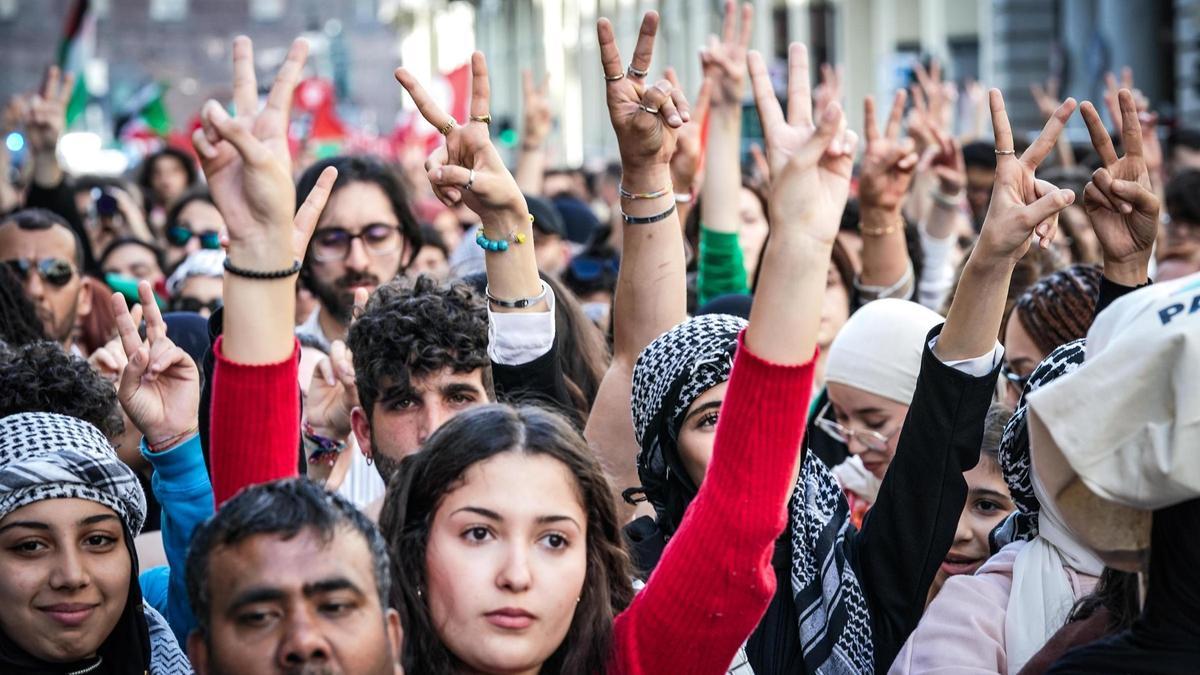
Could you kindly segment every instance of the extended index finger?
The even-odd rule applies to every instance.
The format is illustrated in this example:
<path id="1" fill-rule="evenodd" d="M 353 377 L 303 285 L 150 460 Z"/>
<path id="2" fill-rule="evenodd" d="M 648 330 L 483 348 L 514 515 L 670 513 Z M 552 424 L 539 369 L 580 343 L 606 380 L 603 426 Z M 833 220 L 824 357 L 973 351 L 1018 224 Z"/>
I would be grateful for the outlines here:
<path id="1" fill-rule="evenodd" d="M 1128 89 L 1121 89 L 1118 94 L 1119 107 L 1123 120 L 1121 128 L 1122 139 L 1125 155 L 1141 157 L 1143 151 L 1141 133 L 1141 127 L 1136 105 L 1132 92 Z"/>
<path id="2" fill-rule="evenodd" d="M 654 11 L 649 11 L 644 16 L 630 66 L 635 69 L 641 71 L 649 70 L 651 65 L 655 39 L 659 23 L 659 14 Z"/>
<path id="3" fill-rule="evenodd" d="M 233 46 L 233 65 L 234 69 L 233 90 L 233 98 L 236 116 L 256 114 L 258 101 L 257 84 L 253 60 L 253 49 L 251 39 L 243 34 L 235 38 Z"/>
<path id="4" fill-rule="evenodd" d="M 810 80 L 809 61 L 807 47 L 802 43 L 793 43 L 789 46 L 788 109 L 788 119 L 791 124 L 808 125 L 813 124 L 812 113 L 811 84 Z"/>
<path id="5" fill-rule="evenodd" d="M 153 343 L 162 338 L 166 337 L 167 329 L 152 289 L 148 281 L 143 280 L 138 283 L 138 294 L 146 325 L 146 337 L 149 342 Z"/>
<path id="6" fill-rule="evenodd" d="M 895 140 L 899 137 L 900 130 L 906 98 L 906 94 L 905 90 L 901 88 L 896 91 L 893 98 L 892 106 L 886 127 L 885 132 L 888 138 Z"/>
<path id="7" fill-rule="evenodd" d="M 618 75 L 623 71 L 619 49 L 616 42 L 612 24 L 607 18 L 600 18 L 597 23 L 597 35 L 603 72 L 606 78 Z M 607 83 L 611 85 L 614 81 L 608 79 Z"/>
<path id="8" fill-rule="evenodd" d="M 267 99 L 266 109 L 279 113 L 286 117 L 289 113 L 294 92 L 299 82 L 308 53 L 308 41 L 298 38 L 292 44 L 285 60 L 278 72 Z"/>
<path id="9" fill-rule="evenodd" d="M 395 78 L 409 94 L 422 116 L 437 129 L 442 129 L 452 118 L 440 108 L 429 93 L 422 86 L 413 74 L 401 66 L 394 73 Z"/>
<path id="10" fill-rule="evenodd" d="M 1066 122 L 1074 111 L 1076 106 L 1075 98 L 1067 98 L 1055 111 L 1051 116 L 1036 139 L 1021 156 L 1021 162 L 1030 168 L 1036 168 L 1054 149 L 1058 139 L 1065 127 Z"/>
<path id="11" fill-rule="evenodd" d="M 1111 166 L 1118 159 L 1110 136 L 1093 104 L 1089 101 L 1085 101 L 1081 106 L 1081 114 L 1087 127 L 1092 145 L 1100 156 L 1104 166 Z"/>
<path id="12" fill-rule="evenodd" d="M 756 105 L 762 125 L 764 138 L 770 148 L 772 129 L 782 124 L 786 124 L 779 102 L 775 95 L 774 89 L 763 58 L 759 52 L 751 50 L 748 55 L 748 66 Z"/>
<path id="13" fill-rule="evenodd" d="M 1005 153 L 998 157 L 998 162 L 1006 157 L 1010 157 L 1014 147 L 1013 137 L 1002 94 L 999 89 L 993 88 L 989 90 L 989 102 L 994 132 L 995 148 L 998 153 Z"/>
<path id="14" fill-rule="evenodd" d="M 137 323 L 131 314 L 125 297 L 120 293 L 113 293 L 110 303 L 114 313 L 115 321 L 122 347 L 127 358 L 131 357 L 142 345 L 142 340 L 138 333 Z"/>
<path id="15" fill-rule="evenodd" d="M 486 116 L 489 110 L 490 86 L 488 71 L 485 57 L 481 52 L 475 51 L 472 55 L 471 61 L 472 71 L 472 87 L 470 105 L 470 116 Z"/>

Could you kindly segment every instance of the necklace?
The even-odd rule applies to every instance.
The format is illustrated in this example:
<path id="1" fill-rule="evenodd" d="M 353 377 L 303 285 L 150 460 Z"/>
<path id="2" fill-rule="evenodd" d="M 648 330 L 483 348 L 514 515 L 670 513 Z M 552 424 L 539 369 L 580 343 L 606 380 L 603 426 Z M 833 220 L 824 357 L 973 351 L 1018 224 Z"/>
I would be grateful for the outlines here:
<path id="1" fill-rule="evenodd" d="M 66 673 L 66 675 L 84 675 L 95 671 L 103 664 L 103 657 L 99 656 L 97 660 L 94 664 L 80 669 Z"/>

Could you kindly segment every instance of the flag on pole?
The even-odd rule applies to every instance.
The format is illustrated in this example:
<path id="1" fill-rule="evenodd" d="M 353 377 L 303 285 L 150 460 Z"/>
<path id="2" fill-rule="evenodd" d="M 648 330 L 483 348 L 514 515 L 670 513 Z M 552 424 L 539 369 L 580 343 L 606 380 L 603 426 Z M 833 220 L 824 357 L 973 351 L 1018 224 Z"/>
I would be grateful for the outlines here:
<path id="1" fill-rule="evenodd" d="M 148 130 L 159 137 L 165 137 L 171 132 L 172 122 L 164 101 L 167 86 L 159 82 L 151 82 L 138 89 L 123 107 L 123 111 L 116 119 L 116 137 L 124 136 L 131 124 Z"/>
<path id="2" fill-rule="evenodd" d="M 69 127 L 82 113 L 88 102 L 89 94 L 85 74 L 85 67 L 94 52 L 96 19 L 89 0 L 75 0 L 66 20 L 63 37 L 59 46 L 58 60 L 60 69 L 65 73 L 74 73 L 76 77 L 74 90 L 67 107 L 66 122 Z"/>

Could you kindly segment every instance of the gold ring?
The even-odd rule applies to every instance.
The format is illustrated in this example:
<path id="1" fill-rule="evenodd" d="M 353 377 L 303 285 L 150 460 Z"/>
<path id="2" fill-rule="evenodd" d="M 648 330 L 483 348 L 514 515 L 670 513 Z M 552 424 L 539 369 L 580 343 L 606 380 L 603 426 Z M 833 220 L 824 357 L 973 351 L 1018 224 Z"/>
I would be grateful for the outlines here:
<path id="1" fill-rule="evenodd" d="M 456 128 L 457 124 L 453 118 L 451 118 L 443 125 L 438 130 L 441 134 L 445 136 L 447 135 Z"/>
<path id="2" fill-rule="evenodd" d="M 626 77 L 626 75 L 623 71 L 615 75 L 611 75 L 605 74 L 604 79 L 609 82 L 618 81 Z"/>
<path id="3" fill-rule="evenodd" d="M 1015 150 L 998 150 L 998 149 L 994 151 L 996 155 L 1015 155 Z"/>
<path id="4" fill-rule="evenodd" d="M 483 115 L 471 115 L 469 119 L 476 122 L 481 122 L 490 126 L 491 118 L 490 114 L 485 114 Z"/>

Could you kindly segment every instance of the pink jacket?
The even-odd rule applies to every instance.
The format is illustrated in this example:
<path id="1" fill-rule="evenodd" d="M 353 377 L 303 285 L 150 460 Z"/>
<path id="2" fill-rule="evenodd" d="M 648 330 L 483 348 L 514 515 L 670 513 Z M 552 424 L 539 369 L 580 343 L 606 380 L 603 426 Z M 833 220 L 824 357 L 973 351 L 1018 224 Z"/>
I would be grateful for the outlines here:
<path id="1" fill-rule="evenodd" d="M 1013 565 L 1018 553 L 1027 542 L 1016 542 L 1004 548 L 991 558 L 973 575 L 954 576 L 947 580 L 890 668 L 889 675 L 940 673 L 948 674 L 1007 673 L 1007 661 L 1005 645 L 1005 623 L 1012 582 Z M 1091 592 L 1099 579 L 1070 569 L 1064 567 L 1077 599 Z"/>

